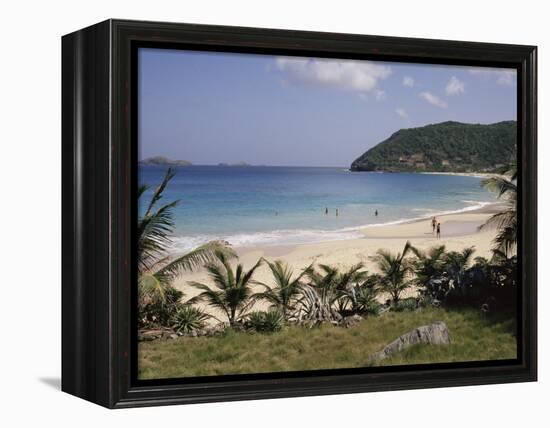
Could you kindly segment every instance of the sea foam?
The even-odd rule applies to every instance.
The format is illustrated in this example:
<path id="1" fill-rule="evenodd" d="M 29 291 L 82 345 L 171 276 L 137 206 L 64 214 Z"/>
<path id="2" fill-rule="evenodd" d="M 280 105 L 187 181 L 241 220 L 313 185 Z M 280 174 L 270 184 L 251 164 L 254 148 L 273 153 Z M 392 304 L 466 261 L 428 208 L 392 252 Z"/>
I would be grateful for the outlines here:
<path id="1" fill-rule="evenodd" d="M 361 230 L 424 220 L 436 216 L 463 213 L 477 210 L 491 204 L 491 202 L 484 202 L 465 200 L 468 205 L 458 210 L 439 211 L 419 208 L 415 211 L 426 211 L 424 215 L 416 217 L 399 219 L 394 221 L 360 225 L 333 230 L 302 229 L 292 230 L 275 230 L 266 232 L 241 233 L 213 235 L 207 234 L 191 236 L 177 236 L 172 239 L 171 252 L 186 252 L 208 242 L 216 240 L 223 240 L 235 247 L 243 247 L 289 245 L 294 245 L 332 241 L 355 239 L 363 237 Z"/>

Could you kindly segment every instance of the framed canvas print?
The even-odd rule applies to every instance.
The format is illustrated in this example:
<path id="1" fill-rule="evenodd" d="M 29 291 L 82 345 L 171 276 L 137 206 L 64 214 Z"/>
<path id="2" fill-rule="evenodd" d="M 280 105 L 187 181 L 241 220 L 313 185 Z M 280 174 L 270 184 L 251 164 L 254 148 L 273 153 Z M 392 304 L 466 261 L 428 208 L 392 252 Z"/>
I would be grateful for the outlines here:
<path id="1" fill-rule="evenodd" d="M 63 309 L 62 390 L 111 408 L 511 382 L 536 381 L 536 47 L 525 46 L 180 24 L 109 20 L 62 37 L 63 105 Z"/>

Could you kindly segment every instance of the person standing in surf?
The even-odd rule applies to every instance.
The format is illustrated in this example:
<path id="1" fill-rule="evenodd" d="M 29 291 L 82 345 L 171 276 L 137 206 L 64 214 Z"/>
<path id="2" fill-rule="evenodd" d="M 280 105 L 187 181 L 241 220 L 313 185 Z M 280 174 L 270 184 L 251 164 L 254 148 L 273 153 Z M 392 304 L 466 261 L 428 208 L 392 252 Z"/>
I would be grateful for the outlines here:
<path id="1" fill-rule="evenodd" d="M 441 235 L 440 223 L 437 223 L 437 229 L 436 233 L 437 235 L 437 239 L 440 239 Z"/>

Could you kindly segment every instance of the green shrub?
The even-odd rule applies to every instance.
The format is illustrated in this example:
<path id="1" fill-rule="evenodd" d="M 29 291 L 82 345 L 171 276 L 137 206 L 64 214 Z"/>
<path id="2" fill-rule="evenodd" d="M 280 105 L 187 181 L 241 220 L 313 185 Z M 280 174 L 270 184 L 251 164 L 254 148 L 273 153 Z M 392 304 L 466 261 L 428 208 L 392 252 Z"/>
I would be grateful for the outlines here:
<path id="1" fill-rule="evenodd" d="M 371 301 L 362 306 L 361 312 L 362 314 L 373 315 L 377 315 L 379 314 L 382 307 L 382 305 L 376 301 Z"/>
<path id="2" fill-rule="evenodd" d="M 401 300 L 400 300 L 392 306 L 392 310 L 398 312 L 409 311 L 413 311 L 417 309 L 418 307 L 417 302 L 415 298 L 406 298 Z"/>
<path id="3" fill-rule="evenodd" d="M 183 305 L 175 313 L 172 319 L 174 330 L 179 333 L 187 333 L 204 328 L 206 324 L 206 321 L 210 316 L 199 309 L 189 305 Z"/>
<path id="4" fill-rule="evenodd" d="M 165 296 L 164 302 L 159 299 L 151 299 L 145 300 L 138 306 L 139 314 L 139 326 L 141 327 L 168 326 L 172 318 L 182 305 L 180 300 L 183 296 L 182 292 L 171 286 L 167 286 L 164 292 Z"/>
<path id="5" fill-rule="evenodd" d="M 245 324 L 248 329 L 258 332 L 273 332 L 280 331 L 284 324 L 284 316 L 280 311 L 276 310 L 270 311 L 257 311 L 253 312 L 248 315 L 247 320 Z"/>

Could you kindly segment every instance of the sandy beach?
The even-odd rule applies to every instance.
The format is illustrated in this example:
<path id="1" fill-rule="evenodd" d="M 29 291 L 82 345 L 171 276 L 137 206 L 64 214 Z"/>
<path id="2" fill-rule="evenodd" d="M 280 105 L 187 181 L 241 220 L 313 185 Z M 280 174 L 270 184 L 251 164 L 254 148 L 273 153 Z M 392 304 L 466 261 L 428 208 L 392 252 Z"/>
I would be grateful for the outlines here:
<path id="1" fill-rule="evenodd" d="M 361 229 L 362 238 L 295 245 L 270 245 L 251 247 L 234 247 L 240 259 L 232 264 L 242 263 L 247 270 L 261 257 L 271 261 L 281 259 L 291 265 L 297 272 L 313 263 L 323 263 L 345 268 L 362 261 L 369 272 L 376 272 L 376 266 L 370 258 L 379 249 L 386 249 L 393 252 L 401 251 L 407 240 L 420 249 L 427 249 L 436 245 L 445 245 L 448 251 L 459 251 L 466 247 L 475 246 L 475 256 L 490 257 L 491 242 L 496 232 L 491 229 L 479 231 L 478 226 L 482 224 L 494 213 L 498 211 L 498 204 L 492 204 L 476 210 L 438 216 L 438 220 L 441 224 L 441 238 L 437 239 L 432 232 L 430 218 L 397 224 L 369 226 Z M 188 285 L 187 281 L 197 281 L 212 284 L 204 270 L 181 275 L 173 285 L 185 293 L 184 301 L 198 294 L 198 290 Z M 272 283 L 271 271 L 264 265 L 257 270 L 254 276 L 255 280 L 268 284 Z M 200 304 L 207 312 L 217 316 L 222 316 L 209 306 Z M 268 308 L 264 302 L 256 302 L 254 309 L 260 310 Z M 403 297 L 416 295 L 416 290 L 410 289 Z M 262 286 L 256 286 L 257 290 L 261 290 Z M 380 300 L 385 300 L 385 296 L 381 296 Z"/>

